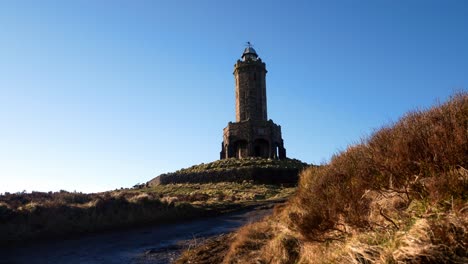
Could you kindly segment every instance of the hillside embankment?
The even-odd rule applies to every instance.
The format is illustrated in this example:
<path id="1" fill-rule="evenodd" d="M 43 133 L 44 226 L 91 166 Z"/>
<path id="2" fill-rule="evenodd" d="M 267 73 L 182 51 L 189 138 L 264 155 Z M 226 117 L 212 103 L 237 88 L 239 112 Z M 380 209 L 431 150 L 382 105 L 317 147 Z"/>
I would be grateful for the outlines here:
<path id="1" fill-rule="evenodd" d="M 229 182 L 220 182 L 216 183 L 171 184 L 152 186 L 138 185 L 134 188 L 89 194 L 62 191 L 58 192 L 7 193 L 0 196 L 0 245 L 13 245 L 42 239 L 63 238 L 85 234 L 111 230 L 131 228 L 146 225 L 153 225 L 186 221 L 202 217 L 209 217 L 276 201 L 281 201 L 293 194 L 297 187 L 287 187 L 279 185 L 254 184 L 250 182 L 237 183 Z"/>
<path id="2" fill-rule="evenodd" d="M 361 142 L 334 156 L 328 165 L 309 168 L 301 173 L 298 191 L 286 204 L 276 208 L 273 215 L 260 222 L 248 225 L 234 233 L 185 252 L 177 263 L 405 263 L 468 263 L 468 94 L 464 92 L 454 96 L 446 103 L 424 110 L 410 112 L 393 124 L 383 127 Z"/>

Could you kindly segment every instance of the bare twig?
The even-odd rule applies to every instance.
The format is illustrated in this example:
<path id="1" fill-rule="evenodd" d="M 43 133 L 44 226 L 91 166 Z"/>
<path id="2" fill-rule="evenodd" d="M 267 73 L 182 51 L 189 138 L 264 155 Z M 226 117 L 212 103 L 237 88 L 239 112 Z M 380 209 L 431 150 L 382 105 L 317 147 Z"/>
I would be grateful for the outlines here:
<path id="1" fill-rule="evenodd" d="M 379 213 L 380 211 L 380 215 L 384 217 L 387 221 L 391 222 L 398 230 L 399 228 L 399 226 L 388 216 L 384 214 L 382 208 L 380 208 Z"/>

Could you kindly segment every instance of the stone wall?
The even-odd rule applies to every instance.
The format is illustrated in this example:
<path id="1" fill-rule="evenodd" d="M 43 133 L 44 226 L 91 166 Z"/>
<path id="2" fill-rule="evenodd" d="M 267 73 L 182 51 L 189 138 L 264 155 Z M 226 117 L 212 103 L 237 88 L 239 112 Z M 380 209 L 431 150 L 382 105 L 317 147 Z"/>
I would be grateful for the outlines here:
<path id="1" fill-rule="evenodd" d="M 173 173 L 163 174 L 147 183 L 151 186 L 162 184 L 183 183 L 202 183 L 225 182 L 236 182 L 251 181 L 262 184 L 297 184 L 298 180 L 298 174 L 300 173 L 300 169 L 296 168 L 269 168 L 247 167 L 239 168 L 215 171 L 210 171 L 186 173 Z"/>

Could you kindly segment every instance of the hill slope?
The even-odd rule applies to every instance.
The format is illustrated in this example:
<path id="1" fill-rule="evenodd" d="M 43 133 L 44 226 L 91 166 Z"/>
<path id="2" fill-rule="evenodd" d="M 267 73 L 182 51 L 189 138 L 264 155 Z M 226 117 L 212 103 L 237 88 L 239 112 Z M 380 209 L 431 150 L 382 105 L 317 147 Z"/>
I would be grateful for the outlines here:
<path id="1" fill-rule="evenodd" d="M 424 111 L 410 112 L 393 125 L 384 127 L 374 133 L 371 137 L 333 157 L 328 166 L 312 167 L 301 173 L 298 192 L 286 205 L 276 208 L 274 215 L 261 222 L 246 226 L 225 240 L 227 250 L 223 251 L 222 263 L 468 263 L 468 93 L 460 93 L 446 103 Z M 209 258 L 196 258 L 211 250 L 209 245 L 188 251 L 178 262 L 209 263 Z"/>

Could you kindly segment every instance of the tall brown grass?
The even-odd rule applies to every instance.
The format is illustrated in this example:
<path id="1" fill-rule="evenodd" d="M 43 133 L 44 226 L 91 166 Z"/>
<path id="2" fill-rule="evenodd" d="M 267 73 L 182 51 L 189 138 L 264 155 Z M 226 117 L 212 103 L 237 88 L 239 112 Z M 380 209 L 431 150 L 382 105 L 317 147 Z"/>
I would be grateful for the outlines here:
<path id="1" fill-rule="evenodd" d="M 360 143 L 333 157 L 328 165 L 320 167 L 312 167 L 301 174 L 297 195 L 291 202 L 289 217 L 290 222 L 303 235 L 310 240 L 321 240 L 325 231 L 344 232 L 345 225 L 361 228 L 370 228 L 369 214 L 371 201 L 365 194 L 370 191 L 384 192 L 389 190 L 401 193 L 407 204 L 415 198 L 436 201 L 451 199 L 453 205 L 462 206 L 468 195 L 468 178 L 463 176 L 468 166 L 468 94 L 465 92 L 454 95 L 448 102 L 423 111 L 410 112 L 394 124 L 382 128 Z"/>

